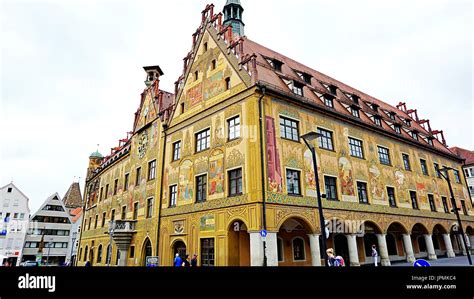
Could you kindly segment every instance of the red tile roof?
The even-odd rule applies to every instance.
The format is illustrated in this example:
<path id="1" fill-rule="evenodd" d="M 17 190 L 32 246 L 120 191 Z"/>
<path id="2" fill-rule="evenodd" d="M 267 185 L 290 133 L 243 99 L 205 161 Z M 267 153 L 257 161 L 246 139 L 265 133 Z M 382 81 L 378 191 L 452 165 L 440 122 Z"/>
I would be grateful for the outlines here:
<path id="1" fill-rule="evenodd" d="M 469 165 L 474 164 L 474 151 L 472 151 L 457 147 L 454 147 L 450 148 L 451 152 L 465 160 L 465 165 Z"/>
<path id="2" fill-rule="evenodd" d="M 453 155 L 444 144 L 434 137 L 431 133 L 404 111 L 399 109 L 330 77 L 306 66 L 294 60 L 265 47 L 245 37 L 244 36 L 243 51 L 245 55 L 257 54 L 257 70 L 258 76 L 257 80 L 265 82 L 277 87 L 279 89 L 288 92 L 292 92 L 283 80 L 283 78 L 296 81 L 303 84 L 303 93 L 305 98 L 327 110 L 321 99 L 314 93 L 325 94 L 329 94 L 323 83 L 337 87 L 337 94 L 334 103 L 334 109 L 339 112 L 347 115 L 353 117 L 346 107 L 353 105 L 353 101 L 346 95 L 348 94 L 359 96 L 360 116 L 360 120 L 372 126 L 377 126 L 369 116 L 372 115 L 378 115 L 382 120 L 382 128 L 388 131 L 395 132 L 388 123 L 394 124 L 398 124 L 402 126 L 402 136 L 412 141 L 417 142 L 409 134 L 410 131 L 416 130 L 420 136 L 429 137 L 433 138 L 433 146 L 438 150 L 450 155 Z M 275 59 L 283 63 L 281 71 L 276 71 L 266 59 Z M 295 71 L 306 73 L 312 77 L 311 84 L 308 84 L 297 75 Z M 378 104 L 378 113 L 376 113 L 367 105 Z M 400 118 L 394 121 L 385 113 L 393 113 Z M 403 118 L 411 120 L 411 126 L 409 127 L 402 122 Z M 430 146 L 424 139 L 420 137 L 418 142 L 426 146 Z"/>

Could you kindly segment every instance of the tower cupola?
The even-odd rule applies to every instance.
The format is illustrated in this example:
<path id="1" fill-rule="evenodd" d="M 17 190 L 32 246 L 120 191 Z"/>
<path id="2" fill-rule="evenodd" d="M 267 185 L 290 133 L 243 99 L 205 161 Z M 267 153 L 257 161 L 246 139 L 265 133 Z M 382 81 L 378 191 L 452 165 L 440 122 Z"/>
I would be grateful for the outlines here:
<path id="1" fill-rule="evenodd" d="M 243 22 L 242 15 L 244 10 L 241 5 L 240 0 L 227 0 L 223 10 L 224 15 L 224 19 L 223 26 L 232 25 L 233 30 L 233 34 L 240 36 L 244 36 L 244 28 L 245 24 Z"/>

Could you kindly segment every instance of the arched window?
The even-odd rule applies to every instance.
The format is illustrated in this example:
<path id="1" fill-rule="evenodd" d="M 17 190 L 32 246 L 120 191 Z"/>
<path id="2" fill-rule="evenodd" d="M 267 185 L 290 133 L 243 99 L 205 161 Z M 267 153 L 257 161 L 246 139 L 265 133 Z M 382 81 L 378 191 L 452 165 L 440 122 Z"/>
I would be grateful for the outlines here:
<path id="1" fill-rule="evenodd" d="M 82 246 L 79 250 L 79 255 L 78 253 L 77 257 L 79 261 L 82 257 L 82 248 L 83 250 Z"/>
<path id="2" fill-rule="evenodd" d="M 110 263 L 110 243 L 107 247 L 106 256 L 106 260 L 105 262 L 108 266 Z"/>
<path id="3" fill-rule="evenodd" d="M 103 244 L 99 245 L 98 250 L 96 262 L 99 263 L 103 262 L 102 261 L 102 245 Z"/>
<path id="4" fill-rule="evenodd" d="M 277 250 L 278 258 L 278 262 L 282 262 L 284 261 L 284 257 L 283 240 L 281 238 L 277 238 Z"/>
<path id="5" fill-rule="evenodd" d="M 144 249 L 143 256 L 143 265 L 146 266 L 146 258 L 152 256 L 152 248 L 151 243 L 149 239 L 148 238 L 144 246 L 143 251 Z"/>
<path id="6" fill-rule="evenodd" d="M 83 261 L 87 261 L 88 259 L 88 246 L 86 246 L 85 249 L 83 259 Z"/>
<path id="7" fill-rule="evenodd" d="M 293 257 L 294 261 L 304 261 L 305 259 L 305 244 L 304 239 L 300 237 L 295 237 L 292 242 L 293 252 Z"/>

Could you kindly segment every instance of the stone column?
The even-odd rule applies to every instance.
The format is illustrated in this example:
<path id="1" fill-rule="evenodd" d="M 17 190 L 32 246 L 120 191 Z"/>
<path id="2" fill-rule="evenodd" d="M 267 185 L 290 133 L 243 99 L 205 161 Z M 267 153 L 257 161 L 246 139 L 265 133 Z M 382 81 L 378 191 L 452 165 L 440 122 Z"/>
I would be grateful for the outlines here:
<path id="1" fill-rule="evenodd" d="M 446 253 L 449 258 L 455 257 L 455 254 L 452 245 L 451 239 L 449 234 L 442 234 L 444 242 L 446 249 Z"/>
<path id="2" fill-rule="evenodd" d="M 347 238 L 349 254 L 350 266 L 360 266 L 359 258 L 358 255 L 357 242 L 356 235 L 354 234 L 350 234 L 346 235 L 346 239 Z"/>
<path id="3" fill-rule="evenodd" d="M 263 252 L 263 242 L 259 232 L 249 232 L 250 238 L 250 265 L 253 266 L 263 266 L 264 259 Z"/>
<path id="4" fill-rule="evenodd" d="M 379 251 L 380 259 L 380 264 L 383 266 L 389 266 L 391 265 L 389 257 L 388 252 L 386 241 L 386 234 L 376 234 L 376 235 L 378 242 Z"/>
<path id="5" fill-rule="evenodd" d="M 277 237 L 277 233 L 273 232 L 269 232 L 267 233 L 266 242 L 266 248 L 267 266 L 278 266 L 278 254 Z"/>
<path id="6" fill-rule="evenodd" d="M 402 235 L 403 239 L 403 242 L 406 255 L 406 258 L 407 262 L 412 263 L 416 260 L 414 255 L 412 243 L 410 234 L 404 234 Z"/>
<path id="7" fill-rule="evenodd" d="M 310 244 L 311 256 L 312 262 L 312 266 L 321 266 L 321 257 L 320 250 L 319 239 L 320 235 L 318 234 L 308 234 Z"/>
<path id="8" fill-rule="evenodd" d="M 431 234 L 423 234 L 425 241 L 429 260 L 436 260 L 437 258 L 435 251 Z"/>
<path id="9" fill-rule="evenodd" d="M 467 255 L 467 252 L 464 244 L 462 235 L 461 234 L 457 234 L 458 242 L 460 245 L 462 252 L 463 255 Z"/>

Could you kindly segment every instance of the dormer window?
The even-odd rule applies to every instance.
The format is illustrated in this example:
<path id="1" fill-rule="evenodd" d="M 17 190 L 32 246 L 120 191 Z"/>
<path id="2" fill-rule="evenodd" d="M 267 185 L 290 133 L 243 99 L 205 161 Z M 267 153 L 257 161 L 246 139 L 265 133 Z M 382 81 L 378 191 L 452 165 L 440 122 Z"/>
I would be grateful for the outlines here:
<path id="1" fill-rule="evenodd" d="M 293 91 L 296 95 L 303 96 L 303 86 L 302 84 L 298 82 L 294 82 L 293 85 Z"/>
<path id="2" fill-rule="evenodd" d="M 337 95 L 337 87 L 333 85 L 329 85 L 328 89 L 331 94 L 333 95 Z"/>
<path id="3" fill-rule="evenodd" d="M 334 108 L 334 104 L 333 99 L 327 96 L 325 96 L 323 97 L 324 103 L 325 105 L 331 108 Z"/>
<path id="4" fill-rule="evenodd" d="M 351 108 L 351 114 L 355 117 L 360 118 L 360 116 L 358 108 L 352 107 Z"/>
<path id="5" fill-rule="evenodd" d="M 377 112 L 378 111 L 378 107 L 380 107 L 376 104 L 372 104 L 371 107 L 373 111 Z"/>
<path id="6" fill-rule="evenodd" d="M 310 84 L 311 84 L 311 82 L 312 76 L 306 73 L 302 72 L 295 71 L 296 73 L 305 83 Z"/>
<path id="7" fill-rule="evenodd" d="M 378 126 L 382 126 L 381 120 L 380 117 L 376 117 L 378 116 L 374 117 L 374 123 Z"/>
<path id="8" fill-rule="evenodd" d="M 409 119 L 405 119 L 404 121 L 407 126 L 411 126 L 411 120 Z"/>
<path id="9" fill-rule="evenodd" d="M 413 139 L 418 140 L 418 133 L 416 131 L 412 131 L 411 134 L 412 138 L 415 138 Z"/>
<path id="10" fill-rule="evenodd" d="M 280 72 L 282 71 L 282 67 L 283 63 L 280 61 L 276 59 L 267 59 L 267 60 L 272 67 L 273 67 L 275 71 L 279 71 Z"/>
<path id="11" fill-rule="evenodd" d="M 427 140 L 429 145 L 434 146 L 433 139 L 434 138 L 428 138 Z"/>
<path id="12" fill-rule="evenodd" d="M 354 95 L 349 95 L 350 99 L 351 98 L 355 105 L 356 103 L 357 105 L 359 104 L 359 100 L 360 98 L 358 96 Z"/>
<path id="13" fill-rule="evenodd" d="M 401 134 L 401 127 L 399 125 L 395 125 L 394 127 L 395 131 L 399 134 Z"/>
<path id="14" fill-rule="evenodd" d="M 390 119 L 395 120 L 396 120 L 395 115 L 395 113 L 391 112 L 389 114 Z"/>

